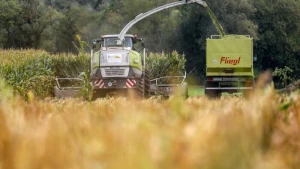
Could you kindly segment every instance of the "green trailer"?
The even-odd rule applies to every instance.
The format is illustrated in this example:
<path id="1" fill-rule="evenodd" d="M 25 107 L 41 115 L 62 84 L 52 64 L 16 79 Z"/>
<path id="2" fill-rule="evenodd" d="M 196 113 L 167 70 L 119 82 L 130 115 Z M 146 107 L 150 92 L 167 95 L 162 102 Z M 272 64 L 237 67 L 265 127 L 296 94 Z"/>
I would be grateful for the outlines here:
<path id="1" fill-rule="evenodd" d="M 220 97 L 223 92 L 231 93 L 242 92 L 253 90 L 255 85 L 254 81 L 253 64 L 253 40 L 250 36 L 240 35 L 230 35 L 222 36 L 214 35 L 206 41 L 206 73 L 205 94 L 210 97 Z"/>

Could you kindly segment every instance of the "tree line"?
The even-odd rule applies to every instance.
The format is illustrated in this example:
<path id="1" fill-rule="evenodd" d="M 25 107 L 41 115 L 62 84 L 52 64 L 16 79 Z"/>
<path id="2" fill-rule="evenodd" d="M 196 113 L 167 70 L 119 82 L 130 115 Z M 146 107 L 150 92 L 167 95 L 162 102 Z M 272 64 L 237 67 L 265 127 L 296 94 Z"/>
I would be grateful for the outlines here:
<path id="1" fill-rule="evenodd" d="M 80 35 L 82 39 L 88 42 L 105 34 L 119 33 L 124 26 L 137 15 L 164 4 L 176 1 L 178 0 L 0 0 L 0 48 L 7 49 L 12 48 L 21 49 L 28 48 L 43 49 L 52 53 L 60 53 L 77 52 L 73 42 L 76 42 L 76 35 Z M 254 54 L 259 59 L 255 63 L 255 69 L 258 73 L 269 68 L 273 69 L 287 66 L 293 70 L 292 78 L 300 78 L 300 64 L 299 60 L 300 56 L 300 0 L 207 0 L 206 1 L 219 20 L 224 29 L 226 34 L 240 34 L 251 35 L 254 39 Z M 145 39 L 147 49 L 152 52 L 171 52 L 175 50 L 186 56 L 186 69 L 197 77 L 204 78 L 205 74 L 205 40 L 211 36 L 218 33 L 213 24 L 207 12 L 202 6 L 193 4 L 165 10 L 149 17 L 143 20 L 130 29 L 129 33 L 136 34 Z"/>

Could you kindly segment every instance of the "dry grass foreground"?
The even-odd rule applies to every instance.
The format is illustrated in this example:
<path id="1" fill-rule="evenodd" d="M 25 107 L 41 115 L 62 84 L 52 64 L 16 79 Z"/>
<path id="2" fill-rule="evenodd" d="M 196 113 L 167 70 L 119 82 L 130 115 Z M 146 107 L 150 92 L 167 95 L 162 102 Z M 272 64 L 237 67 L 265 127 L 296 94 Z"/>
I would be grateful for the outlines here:
<path id="1" fill-rule="evenodd" d="M 205 98 L 191 98 L 187 100 L 176 98 L 164 101 L 158 99 L 138 100 L 121 98 L 109 99 L 101 99 L 91 103 L 76 99 L 64 100 L 37 100 L 30 98 L 28 102 L 18 98 L 14 98 L 7 89 L 1 87 L 0 114 L 0 169 L 197 169 L 295 169 L 300 166 L 299 127 L 300 96 L 296 93 L 285 97 L 277 96 L 272 88 L 265 90 L 257 91 L 247 99 L 237 97 L 225 98 L 218 100 L 209 100 Z M 286 111 L 282 109 L 282 104 Z"/>

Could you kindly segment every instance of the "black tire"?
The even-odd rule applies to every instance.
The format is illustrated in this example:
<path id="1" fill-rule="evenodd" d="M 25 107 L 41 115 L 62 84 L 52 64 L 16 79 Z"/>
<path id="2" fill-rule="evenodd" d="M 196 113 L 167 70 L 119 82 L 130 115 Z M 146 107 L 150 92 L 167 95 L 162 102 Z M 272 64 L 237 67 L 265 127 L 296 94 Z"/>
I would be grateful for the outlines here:
<path id="1" fill-rule="evenodd" d="M 97 100 L 99 98 L 105 98 L 107 93 L 105 92 L 107 91 L 101 90 L 95 90 L 94 89 L 93 94 L 92 100 Z"/>
<path id="2" fill-rule="evenodd" d="M 214 89 L 216 90 L 210 90 L 206 89 L 208 87 L 217 87 L 217 85 L 213 83 L 210 83 L 206 82 L 205 87 L 205 94 L 208 98 L 220 98 L 222 94 L 222 92 L 223 91 L 219 90 Z"/>
<path id="3" fill-rule="evenodd" d="M 145 98 L 149 98 L 150 96 L 150 78 L 148 70 L 147 72 L 146 70 L 144 74 L 143 72 L 143 75 L 141 79 L 139 80 L 137 88 L 138 94 L 141 97 Z"/>
<path id="4" fill-rule="evenodd" d="M 206 90 L 205 88 L 205 95 L 210 98 L 213 98 L 217 99 L 221 97 L 222 93 L 220 91 L 216 90 Z"/>

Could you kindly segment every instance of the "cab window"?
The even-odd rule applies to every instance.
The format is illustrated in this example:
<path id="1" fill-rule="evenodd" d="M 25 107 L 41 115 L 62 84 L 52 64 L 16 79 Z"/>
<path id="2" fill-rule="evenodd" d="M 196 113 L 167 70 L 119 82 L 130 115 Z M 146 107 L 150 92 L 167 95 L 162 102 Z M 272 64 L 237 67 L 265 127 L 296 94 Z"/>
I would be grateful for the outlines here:
<path id="1" fill-rule="evenodd" d="M 116 46 L 116 41 L 119 39 L 116 37 L 113 37 L 109 38 L 104 38 L 104 47 L 115 46 Z M 132 48 L 133 44 L 132 42 L 132 38 L 128 37 L 125 37 L 124 43 L 124 47 L 128 47 Z"/>

